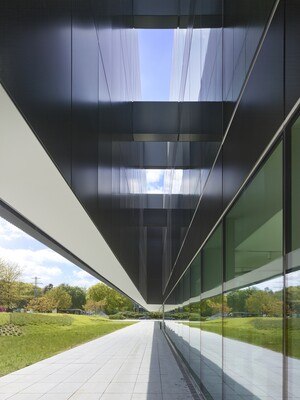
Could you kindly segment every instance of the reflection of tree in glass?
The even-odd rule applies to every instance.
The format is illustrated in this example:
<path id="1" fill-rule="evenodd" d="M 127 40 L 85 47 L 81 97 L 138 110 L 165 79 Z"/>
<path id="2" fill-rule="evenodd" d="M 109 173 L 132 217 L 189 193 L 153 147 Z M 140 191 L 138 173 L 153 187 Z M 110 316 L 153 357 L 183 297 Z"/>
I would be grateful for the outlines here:
<path id="1" fill-rule="evenodd" d="M 260 290 L 250 295 L 246 301 L 246 306 L 249 313 L 257 315 L 275 316 L 281 316 L 282 312 L 283 302 L 277 299 L 277 298 L 272 291 L 260 291 Z"/>

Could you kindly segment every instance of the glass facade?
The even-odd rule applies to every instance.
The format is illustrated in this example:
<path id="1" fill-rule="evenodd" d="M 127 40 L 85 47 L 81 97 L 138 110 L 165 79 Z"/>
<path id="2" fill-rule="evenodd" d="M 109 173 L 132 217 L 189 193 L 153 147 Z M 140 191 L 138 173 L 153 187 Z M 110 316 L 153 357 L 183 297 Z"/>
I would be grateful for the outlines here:
<path id="1" fill-rule="evenodd" d="M 284 145 L 282 140 L 275 146 L 233 204 L 197 255 L 164 304 L 165 315 L 164 328 L 188 365 L 205 396 L 209 399 L 293 399 L 299 398 L 300 354 L 300 212 L 300 118 L 285 134 L 287 139 Z"/>
<path id="2" fill-rule="evenodd" d="M 299 397 L 300 389 L 299 383 L 300 369 L 300 277 L 300 184 L 300 156 L 299 152 L 300 140 L 300 119 L 299 117 L 292 127 L 291 132 L 291 216 L 291 242 L 290 246 L 291 251 L 288 255 L 286 277 L 285 275 L 286 293 L 286 329 L 287 333 L 286 338 L 286 349 L 288 357 L 287 367 L 288 371 L 288 399 L 293 399 Z"/>

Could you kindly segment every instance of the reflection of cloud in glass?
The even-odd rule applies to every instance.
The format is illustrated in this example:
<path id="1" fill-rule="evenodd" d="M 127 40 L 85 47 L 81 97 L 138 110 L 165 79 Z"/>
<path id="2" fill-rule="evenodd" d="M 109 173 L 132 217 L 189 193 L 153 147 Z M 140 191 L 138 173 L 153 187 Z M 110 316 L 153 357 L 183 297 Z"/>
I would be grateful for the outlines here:
<path id="1" fill-rule="evenodd" d="M 277 291 L 282 289 L 283 283 L 283 277 L 281 276 L 262 282 L 263 283 L 253 285 L 253 287 L 255 287 L 261 290 L 265 290 L 267 288 L 273 291 Z M 286 274 L 286 285 L 289 286 L 300 286 L 300 270 L 296 271 L 294 271 Z"/>
<path id="2" fill-rule="evenodd" d="M 270 289 L 268 290 L 277 291 L 282 290 L 283 286 L 283 276 L 278 276 L 280 277 L 273 278 L 271 279 L 258 284 L 252 286 L 261 290 Z"/>
<path id="3" fill-rule="evenodd" d="M 294 271 L 289 273 L 286 275 L 287 285 L 290 286 L 300 286 L 300 270 L 296 271 Z"/>

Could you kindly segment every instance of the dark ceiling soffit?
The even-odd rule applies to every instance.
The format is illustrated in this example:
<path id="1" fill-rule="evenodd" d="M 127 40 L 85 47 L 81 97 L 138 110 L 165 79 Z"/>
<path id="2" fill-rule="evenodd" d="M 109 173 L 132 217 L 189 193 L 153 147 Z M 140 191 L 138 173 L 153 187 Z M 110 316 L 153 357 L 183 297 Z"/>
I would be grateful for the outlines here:
<path id="1" fill-rule="evenodd" d="M 101 117 L 101 140 L 130 141 L 160 141 L 164 142 L 173 141 L 219 142 L 222 137 L 222 102 L 122 102 L 103 105 L 103 111 Z"/>
<path id="2" fill-rule="evenodd" d="M 72 263 L 84 270 L 110 287 L 130 299 L 135 303 L 137 302 L 132 298 L 115 286 L 112 283 L 96 272 L 81 260 L 75 256 L 68 250 L 37 227 L 2 201 L 0 199 L 0 216 L 43 244 L 59 254 L 68 260 Z"/>
<path id="3" fill-rule="evenodd" d="M 93 2 L 93 11 L 99 18 L 103 19 L 108 18 L 111 22 L 115 20 L 116 24 L 120 23 L 129 27 L 151 29 L 164 29 L 187 28 L 192 26 L 194 28 L 213 28 L 222 26 L 222 0 L 162 0 L 124 0 L 121 2 L 117 0 L 103 0 L 100 2 Z"/>
<path id="4" fill-rule="evenodd" d="M 222 15 L 204 15 L 194 16 L 191 24 L 191 16 L 164 16 L 149 15 L 145 16 L 133 16 L 133 22 L 132 27 L 136 29 L 175 29 L 177 28 L 182 29 L 186 29 L 192 25 L 193 29 L 210 28 L 220 28 L 222 25 Z"/>

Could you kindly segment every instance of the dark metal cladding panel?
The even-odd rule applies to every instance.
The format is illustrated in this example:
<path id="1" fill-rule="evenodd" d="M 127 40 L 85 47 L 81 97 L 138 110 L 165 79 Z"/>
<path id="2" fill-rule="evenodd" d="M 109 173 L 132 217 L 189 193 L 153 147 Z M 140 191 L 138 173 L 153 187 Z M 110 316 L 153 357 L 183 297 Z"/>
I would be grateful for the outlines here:
<path id="1" fill-rule="evenodd" d="M 284 49 L 283 45 L 284 31 L 284 19 L 283 7 L 281 3 L 276 13 L 262 48 L 244 92 L 223 147 L 223 156 L 224 208 L 230 202 L 240 187 L 279 127 L 283 119 L 283 109 Z"/>
<path id="2" fill-rule="evenodd" d="M 167 225 L 167 210 L 163 209 L 145 209 L 143 210 L 144 216 L 143 220 L 144 226 L 153 227 L 163 227 Z"/>
<path id="3" fill-rule="evenodd" d="M 178 0 L 164 0 L 163 2 L 160 0 L 133 0 L 133 15 L 156 15 L 160 16 L 163 15 L 167 16 L 178 15 L 179 11 L 179 4 Z"/>
<path id="4" fill-rule="evenodd" d="M 99 83 L 98 46 L 96 33 L 93 19 L 90 14 L 90 2 L 83 0 L 73 2 L 72 25 L 72 189 L 81 201 L 90 215 L 95 218 L 97 210 L 98 174 L 98 113 Z"/>
<path id="5" fill-rule="evenodd" d="M 210 136 L 214 137 L 215 136 L 221 138 L 222 134 L 222 101 L 218 101 L 214 102 L 185 102 L 179 103 L 180 127 L 180 135 L 199 134 L 199 140 L 201 140 L 201 135 L 209 137 Z"/>
<path id="6" fill-rule="evenodd" d="M 174 134 L 179 133 L 179 123 L 178 102 L 133 102 L 133 134 L 151 134 L 155 133 L 164 134 Z"/>
<path id="7" fill-rule="evenodd" d="M 224 130 L 226 130 L 249 69 L 254 58 L 268 20 L 275 2 L 274 0 L 250 0 L 226 0 L 224 3 L 224 19 L 223 42 L 223 99 L 225 103 L 224 112 Z"/>
<path id="8" fill-rule="evenodd" d="M 69 184 L 71 180 L 71 1 L 47 0 L 43 1 L 37 0 L 2 0 L 0 16 L 0 80 L 35 132 Z"/>
<path id="9" fill-rule="evenodd" d="M 199 15 L 217 15 L 222 13 L 222 0 L 163 0 L 165 1 L 157 0 L 133 0 L 133 15 L 139 16 L 140 15 L 144 16 L 146 15 L 152 16 L 192 15 L 190 16 Z"/>
<path id="10" fill-rule="evenodd" d="M 162 243 L 162 228 L 147 228 L 147 243 L 149 251 L 147 253 L 147 302 L 150 304 L 162 304 L 162 254 L 163 250 Z"/>
<path id="11" fill-rule="evenodd" d="M 300 31 L 299 27 L 300 23 L 300 2 L 297 0 L 286 0 L 286 22 L 285 45 L 285 68 L 286 76 L 285 85 L 286 91 L 285 95 L 286 103 L 286 116 L 290 111 L 299 98 L 300 90 L 300 78 L 299 80 L 300 72 Z"/>

